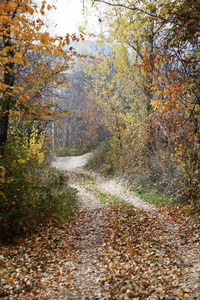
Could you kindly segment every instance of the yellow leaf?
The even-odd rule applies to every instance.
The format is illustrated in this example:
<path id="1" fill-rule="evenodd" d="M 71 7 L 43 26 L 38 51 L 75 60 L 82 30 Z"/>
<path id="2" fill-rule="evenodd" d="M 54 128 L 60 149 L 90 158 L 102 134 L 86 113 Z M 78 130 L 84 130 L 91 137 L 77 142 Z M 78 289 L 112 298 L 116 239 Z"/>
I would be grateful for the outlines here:
<path id="1" fill-rule="evenodd" d="M 10 3 L 9 6 L 15 8 L 17 7 L 17 4 L 15 3 Z"/>
<path id="2" fill-rule="evenodd" d="M 2 192 L 0 190 L 0 195 L 2 195 L 5 199 L 6 197 L 6 195 Z"/>
<path id="3" fill-rule="evenodd" d="M 99 40 L 98 42 L 97 40 L 97 46 L 98 44 L 101 48 L 102 47 L 106 44 L 105 43 L 103 40 Z"/>
<path id="4" fill-rule="evenodd" d="M 2 170 L 1 174 L 1 178 L 0 181 L 4 181 L 5 172 L 5 168 L 1 166 L 0 167 L 1 171 Z"/>
<path id="5" fill-rule="evenodd" d="M 99 38 L 104 39 L 105 38 L 104 34 L 100 33 L 98 36 Z"/>
<path id="6" fill-rule="evenodd" d="M 79 33 L 80 32 L 84 32 L 85 28 L 86 27 L 80 26 L 78 26 Z"/>
<path id="7" fill-rule="evenodd" d="M 46 38 L 43 34 L 41 37 L 41 41 L 44 45 L 46 42 Z"/>
<path id="8" fill-rule="evenodd" d="M 32 16 L 34 13 L 34 9 L 32 7 L 28 7 L 28 11 Z"/>
<path id="9" fill-rule="evenodd" d="M 114 38 L 110 37 L 106 39 L 107 44 L 108 43 L 112 43 L 113 41 L 113 39 Z"/>
<path id="10" fill-rule="evenodd" d="M 117 33 L 113 32 L 110 34 L 110 35 L 115 38 L 116 37 L 118 37 Z"/>
<path id="11" fill-rule="evenodd" d="M 38 51 L 38 46 L 36 45 L 32 45 L 32 50 L 34 51 Z"/>
<path id="12" fill-rule="evenodd" d="M 45 13 L 43 9 L 41 9 L 40 12 L 43 16 Z"/>
<path id="13" fill-rule="evenodd" d="M 22 54 L 18 52 L 17 52 L 14 57 L 16 59 L 22 59 Z"/>
<path id="14" fill-rule="evenodd" d="M 15 279 L 12 277 L 11 277 L 6 280 L 6 281 L 10 283 L 11 282 Z"/>

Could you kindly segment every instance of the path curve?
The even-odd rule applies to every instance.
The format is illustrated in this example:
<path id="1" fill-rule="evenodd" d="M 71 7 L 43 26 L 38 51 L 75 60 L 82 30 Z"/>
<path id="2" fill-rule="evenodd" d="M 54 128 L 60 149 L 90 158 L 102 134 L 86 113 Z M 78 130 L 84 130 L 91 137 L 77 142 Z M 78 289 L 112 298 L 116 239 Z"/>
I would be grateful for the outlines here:
<path id="1" fill-rule="evenodd" d="M 135 207 L 146 212 L 148 216 L 154 219 L 159 219 L 160 222 L 163 228 L 163 232 L 167 238 L 168 241 L 171 245 L 176 246 L 177 252 L 176 254 L 185 269 L 185 284 L 188 289 L 190 289 L 192 295 L 195 297 L 186 299 L 200 299 L 200 254 L 198 245 L 195 245 L 193 249 L 185 242 L 183 240 L 181 236 L 181 229 L 179 224 L 173 220 L 167 212 L 162 209 L 143 201 L 137 197 L 119 182 L 112 180 L 94 172 L 85 170 L 82 168 L 86 163 L 91 154 L 85 154 L 85 155 L 73 157 L 61 157 L 56 159 L 53 166 L 61 170 L 66 170 L 70 178 L 70 185 L 78 190 L 78 195 L 79 203 L 83 211 L 85 210 L 89 214 L 102 206 L 92 193 L 88 192 L 84 187 L 80 185 L 80 176 L 89 176 L 95 179 L 95 184 L 99 190 L 110 194 L 130 203 Z M 76 299 L 105 299 L 102 293 L 106 293 L 105 291 L 101 292 L 101 288 L 96 282 L 99 298 L 91 298 L 87 295 L 88 298 L 81 297 Z M 96 269 L 92 271 L 96 274 L 96 280 L 101 276 Z M 93 260 L 95 261 L 95 253 L 90 253 Z M 90 219 L 89 223 L 85 220 L 88 227 L 92 221 Z M 80 271 L 78 275 L 80 281 Z"/>

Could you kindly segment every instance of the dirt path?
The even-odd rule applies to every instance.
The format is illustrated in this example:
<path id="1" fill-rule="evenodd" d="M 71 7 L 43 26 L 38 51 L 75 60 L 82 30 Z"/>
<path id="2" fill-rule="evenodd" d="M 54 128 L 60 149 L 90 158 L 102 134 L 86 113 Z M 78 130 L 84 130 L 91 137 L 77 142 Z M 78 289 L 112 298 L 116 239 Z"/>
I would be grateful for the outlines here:
<path id="1" fill-rule="evenodd" d="M 0 250 L 0 298 L 7 300 L 58 300 L 62 299 L 71 300 L 126 300 L 130 299 L 141 300 L 157 300 L 161 299 L 180 300 L 200 300 L 200 223 L 199 218 L 190 217 L 186 214 L 181 214 L 176 209 L 162 208 L 146 203 L 132 193 L 118 180 L 112 180 L 94 172 L 82 169 L 90 154 L 84 156 L 65 158 L 57 158 L 53 166 L 68 173 L 70 185 L 77 189 L 78 204 L 80 208 L 70 222 L 66 219 L 62 224 L 55 224 L 51 222 L 41 223 L 36 233 L 24 239 L 20 239 L 18 245 L 3 245 Z"/>
<path id="2" fill-rule="evenodd" d="M 144 211 L 161 229 L 160 243 L 164 239 L 168 246 L 173 249 L 173 253 L 175 260 L 173 263 L 177 270 L 181 270 L 182 278 L 180 290 L 177 291 L 176 296 L 169 296 L 164 293 L 162 297 L 156 296 L 139 298 L 128 295 L 124 296 L 122 295 L 113 299 L 200 299 L 200 265 L 199 244 L 198 237 L 194 237 L 198 242 L 192 245 L 188 241 L 188 236 L 183 233 L 183 224 L 178 223 L 165 211 L 154 206 L 144 202 L 126 189 L 123 185 L 93 172 L 82 169 L 89 155 L 76 157 L 66 158 L 59 158 L 54 164 L 57 168 L 68 171 L 71 185 L 78 190 L 79 203 L 82 208 L 80 212 L 80 216 L 83 226 L 78 228 L 81 239 L 75 244 L 75 251 L 78 256 L 73 262 L 73 267 L 75 271 L 73 277 L 74 284 L 75 286 L 72 293 L 65 294 L 64 298 L 60 297 L 59 299 L 111 299 L 107 290 L 105 282 L 102 285 L 102 279 L 106 277 L 106 270 L 105 265 L 99 265 L 99 256 L 104 248 L 106 229 L 105 223 L 109 213 L 109 207 L 100 203 L 98 195 L 111 195 L 118 199 L 121 199 L 130 203 L 140 210 Z M 49 299 L 55 299 L 54 297 Z"/>

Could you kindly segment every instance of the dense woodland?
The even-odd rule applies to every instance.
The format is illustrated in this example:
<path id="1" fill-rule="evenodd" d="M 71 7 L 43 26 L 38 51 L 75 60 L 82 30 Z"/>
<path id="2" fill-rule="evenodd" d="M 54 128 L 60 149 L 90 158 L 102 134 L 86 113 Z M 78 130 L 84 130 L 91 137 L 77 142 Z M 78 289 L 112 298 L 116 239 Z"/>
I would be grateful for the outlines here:
<path id="1" fill-rule="evenodd" d="M 99 145 L 98 152 L 91 165 L 105 173 L 124 175 L 136 189 L 148 189 L 155 185 L 163 193 L 171 193 L 181 201 L 190 200 L 196 205 L 199 201 L 199 128 L 199 5 L 199 1 L 92 1 L 94 10 L 99 12 L 100 33 L 95 35 L 84 27 L 79 27 L 84 35 L 86 31 L 84 43 L 89 56 L 77 60 L 74 68 L 70 74 L 70 87 L 65 94 L 70 115 L 64 119 L 66 123 L 60 123 L 56 128 L 56 136 L 60 135 L 57 150 L 62 155 L 79 150 L 86 151 Z"/>
<path id="2" fill-rule="evenodd" d="M 199 279 L 200 185 L 200 0 L 82 0 L 84 17 L 84 23 L 78 27 L 79 33 L 70 35 L 56 36 L 48 19 L 48 12 L 55 9 L 56 1 L 30 0 L 0 0 L 0 298 L 7 300 L 16 299 L 142 299 L 199 299 L 200 293 Z M 67 169 L 69 162 L 81 158 L 90 157 L 86 166 L 71 170 Z M 97 24 L 91 29 L 90 18 Z"/>
<path id="3" fill-rule="evenodd" d="M 161 193 L 170 195 L 182 202 L 186 200 L 198 208 L 199 202 L 200 174 L 200 58 L 200 22 L 199 17 L 200 5 L 199 1 L 182 0 L 156 1 L 84 1 L 84 5 L 90 8 L 90 14 L 96 13 L 100 30 L 97 34 L 88 29 L 86 24 L 79 26 L 79 36 L 66 34 L 65 37 L 51 35 L 45 21 L 45 15 L 55 7 L 43 1 L 40 6 L 33 1 L 8 0 L 0 2 L 1 9 L 0 22 L 0 94 L 1 98 L 0 131 L 1 176 L 0 201 L 0 221 L 3 234 L 19 231 L 36 226 L 39 220 L 45 220 L 52 216 L 58 217 L 59 211 L 63 211 L 63 197 L 74 198 L 74 191 L 69 188 L 63 193 L 62 188 L 66 181 L 63 174 L 56 173 L 49 166 L 53 155 L 76 155 L 94 150 L 94 155 L 89 165 L 105 174 L 124 176 L 132 188 L 139 191 L 154 188 Z M 51 189 L 56 184 L 58 191 Z"/>

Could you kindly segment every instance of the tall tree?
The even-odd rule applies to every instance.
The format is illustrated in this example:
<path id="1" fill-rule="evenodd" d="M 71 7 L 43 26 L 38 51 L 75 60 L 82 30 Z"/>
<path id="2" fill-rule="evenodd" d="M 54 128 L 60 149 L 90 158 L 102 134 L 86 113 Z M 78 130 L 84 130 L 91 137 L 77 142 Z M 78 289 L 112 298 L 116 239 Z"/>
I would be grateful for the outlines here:
<path id="1" fill-rule="evenodd" d="M 65 45 L 70 43 L 70 37 L 68 33 L 65 38 L 59 37 L 51 37 L 46 26 L 38 14 L 44 15 L 46 11 L 56 8 L 48 4 L 44 0 L 39 8 L 33 0 L 5 0 L 0 2 L 0 91 L 0 103 L 1 107 L 0 118 L 0 154 L 3 154 L 7 139 L 9 122 L 12 110 L 25 111 L 29 111 L 30 100 L 36 99 L 42 91 L 44 87 L 58 79 L 58 74 L 68 68 L 69 59 L 66 52 L 62 49 Z M 40 60 L 36 65 L 32 65 L 28 73 L 25 74 L 24 71 L 29 64 L 34 52 L 41 53 Z M 62 63 L 58 61 L 49 67 L 48 66 L 45 59 L 47 57 L 58 57 L 62 56 L 65 58 Z"/>
<path id="2" fill-rule="evenodd" d="M 141 88 L 146 95 L 148 112 L 154 109 L 152 116 L 165 134 L 170 140 L 173 151 L 173 159 L 182 167 L 181 180 L 190 194 L 197 198 L 200 185 L 200 136 L 199 131 L 200 125 L 200 89 L 199 85 L 200 55 L 199 49 L 200 25 L 199 12 L 200 6 L 199 1 L 184 0 L 180 1 L 176 0 L 138 1 L 124 1 L 116 0 L 112 1 L 94 0 L 93 3 L 104 3 L 113 9 L 109 19 L 120 20 L 119 22 L 113 22 L 116 37 L 120 36 L 122 45 L 127 44 L 136 53 L 135 57 L 130 55 L 130 50 L 128 51 L 129 63 L 132 67 L 133 73 L 140 75 L 138 82 L 133 76 L 133 81 Z"/>

